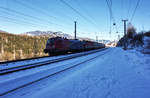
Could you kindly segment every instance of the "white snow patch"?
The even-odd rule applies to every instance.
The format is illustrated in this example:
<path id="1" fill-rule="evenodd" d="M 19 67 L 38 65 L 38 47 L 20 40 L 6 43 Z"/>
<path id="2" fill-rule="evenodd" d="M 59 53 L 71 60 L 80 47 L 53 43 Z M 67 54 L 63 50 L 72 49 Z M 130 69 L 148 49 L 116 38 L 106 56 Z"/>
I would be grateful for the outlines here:
<path id="1" fill-rule="evenodd" d="M 74 68 L 50 78 L 41 81 L 30 86 L 16 91 L 9 94 L 5 96 L 2 96 L 2 98 L 150 98 L 150 56 L 148 55 L 143 54 L 135 50 L 130 50 L 124 51 L 123 49 L 119 48 L 112 48 L 109 52 L 104 55 L 100 56 L 93 60 L 80 65 L 80 66 Z M 98 53 L 94 55 L 99 55 L 103 52 L 98 52 L 100 53 Z"/>

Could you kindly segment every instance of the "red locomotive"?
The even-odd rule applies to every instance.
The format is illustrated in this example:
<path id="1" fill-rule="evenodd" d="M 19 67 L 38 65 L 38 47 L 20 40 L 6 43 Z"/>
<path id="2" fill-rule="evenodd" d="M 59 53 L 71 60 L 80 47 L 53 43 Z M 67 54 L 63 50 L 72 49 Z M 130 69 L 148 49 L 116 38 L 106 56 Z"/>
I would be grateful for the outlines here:
<path id="1" fill-rule="evenodd" d="M 90 41 L 84 41 L 69 39 L 60 37 L 56 37 L 54 38 L 50 38 L 47 40 L 46 47 L 44 50 L 44 52 L 50 54 L 48 55 L 60 54 L 64 53 L 62 54 L 69 52 L 77 52 L 90 50 L 95 49 L 104 48 L 105 46 L 104 44 Z"/>

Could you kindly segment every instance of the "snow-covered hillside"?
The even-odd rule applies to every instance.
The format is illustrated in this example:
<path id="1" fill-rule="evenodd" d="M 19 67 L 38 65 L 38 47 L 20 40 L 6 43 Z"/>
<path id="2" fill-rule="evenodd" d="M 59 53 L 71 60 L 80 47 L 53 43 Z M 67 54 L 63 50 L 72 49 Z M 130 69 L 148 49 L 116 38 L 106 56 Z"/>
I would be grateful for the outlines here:
<path id="1" fill-rule="evenodd" d="M 125 39 L 125 36 L 121 38 L 117 44 L 118 47 L 121 47 L 119 46 L 124 47 L 124 42 L 126 42 L 127 48 L 128 49 L 135 49 L 145 54 L 150 54 L 150 31 L 148 32 L 135 34 L 135 35 L 130 36 L 128 35 Z"/>
<path id="2" fill-rule="evenodd" d="M 36 30 L 38 31 L 34 31 L 23 33 L 23 34 L 31 36 L 43 36 L 56 37 L 57 36 L 64 37 L 72 39 L 73 37 L 71 35 L 63 33 L 64 32 L 57 31 L 59 32 L 47 31 L 42 31 Z"/>
<path id="3" fill-rule="evenodd" d="M 36 30 L 38 31 L 33 31 L 22 33 L 22 35 L 35 36 L 42 36 L 53 37 L 57 37 L 57 36 L 61 37 L 65 37 L 69 39 L 74 39 L 74 35 L 70 35 L 66 33 L 64 33 L 60 31 L 56 32 L 52 31 L 44 31 Z M 83 40 L 95 41 L 95 39 L 93 39 L 86 37 L 81 37 L 77 36 L 78 39 Z M 111 41 L 109 40 L 98 40 L 98 42 L 102 43 L 106 43 Z"/>
<path id="4" fill-rule="evenodd" d="M 95 53 L 95 55 L 101 55 L 91 61 L 88 61 L 76 67 L 49 78 L 41 81 L 37 83 L 31 85 L 25 88 L 20 89 L 5 96 L 2 96 L 2 98 L 150 98 L 150 56 L 148 55 L 143 54 L 135 50 L 130 50 L 124 51 L 123 49 L 119 48 L 111 48 L 106 51 Z"/>

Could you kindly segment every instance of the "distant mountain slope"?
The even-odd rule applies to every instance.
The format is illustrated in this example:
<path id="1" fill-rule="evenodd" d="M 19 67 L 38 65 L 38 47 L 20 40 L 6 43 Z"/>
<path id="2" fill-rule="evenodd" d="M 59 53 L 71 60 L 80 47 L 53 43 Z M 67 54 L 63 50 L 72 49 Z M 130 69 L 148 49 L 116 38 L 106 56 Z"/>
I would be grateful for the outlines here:
<path id="1" fill-rule="evenodd" d="M 35 36 L 41 36 L 54 37 L 58 36 L 61 37 L 65 37 L 69 39 L 72 39 L 73 37 L 71 35 L 63 33 L 59 31 L 58 32 L 48 31 L 42 31 L 36 30 L 38 31 L 34 31 L 23 33 L 24 35 Z"/>
<path id="2" fill-rule="evenodd" d="M 0 29 L 0 33 L 8 33 L 8 32 L 1 30 Z"/>
<path id="3" fill-rule="evenodd" d="M 32 31 L 23 33 L 23 35 L 34 36 L 40 36 L 53 37 L 59 36 L 60 37 L 65 37 L 69 39 L 74 39 L 74 36 L 72 36 L 68 34 L 64 33 L 60 31 L 56 32 L 52 31 L 42 31 L 38 30 L 36 31 Z M 92 39 L 91 38 L 83 37 L 82 37 L 76 37 L 80 40 L 85 40 L 92 41 L 96 41 Z M 99 42 L 104 43 L 111 42 L 108 40 L 98 40 Z"/>
<path id="4" fill-rule="evenodd" d="M 33 36 L 40 36 L 53 37 L 57 37 L 57 36 L 61 37 L 65 37 L 69 39 L 74 39 L 74 37 L 68 34 L 64 33 L 60 31 L 56 32 L 52 31 L 41 31 L 37 30 L 37 31 L 26 32 L 22 34 L 24 35 Z M 89 38 L 85 38 L 77 37 L 78 39 L 83 40 L 93 40 Z"/>

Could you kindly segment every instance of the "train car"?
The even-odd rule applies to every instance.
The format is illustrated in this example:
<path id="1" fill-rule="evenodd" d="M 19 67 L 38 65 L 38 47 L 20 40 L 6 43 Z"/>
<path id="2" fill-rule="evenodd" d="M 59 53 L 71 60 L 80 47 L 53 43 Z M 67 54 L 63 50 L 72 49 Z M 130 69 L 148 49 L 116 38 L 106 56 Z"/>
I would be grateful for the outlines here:
<path id="1" fill-rule="evenodd" d="M 56 37 L 54 38 L 50 38 L 47 40 L 46 47 L 44 50 L 44 52 L 50 54 L 48 55 L 63 54 L 69 52 L 77 52 L 86 51 L 94 49 L 98 49 L 106 47 L 105 46 L 104 44 L 91 41 L 84 41 L 69 39 L 60 37 Z"/>
<path id="2" fill-rule="evenodd" d="M 86 51 L 96 49 L 105 48 L 105 45 L 101 43 L 90 41 L 83 41 L 86 43 L 84 45 L 85 49 L 84 50 Z"/>
<path id="3" fill-rule="evenodd" d="M 58 54 L 65 53 L 69 51 L 69 40 L 65 38 L 59 37 L 54 37 L 56 38 L 51 38 L 47 40 L 46 47 L 44 50 L 44 52 L 50 54 L 48 55 L 54 54 Z"/>
<path id="4" fill-rule="evenodd" d="M 70 41 L 69 46 L 70 50 L 69 48 L 70 52 L 79 52 L 84 50 L 84 42 L 83 42 L 79 40 L 68 40 Z"/>
<path id="5" fill-rule="evenodd" d="M 105 44 L 100 43 L 96 42 L 94 42 L 94 49 L 105 48 Z"/>
<path id="6" fill-rule="evenodd" d="M 86 51 L 94 49 L 94 43 L 91 41 L 84 41 L 84 50 Z"/>

